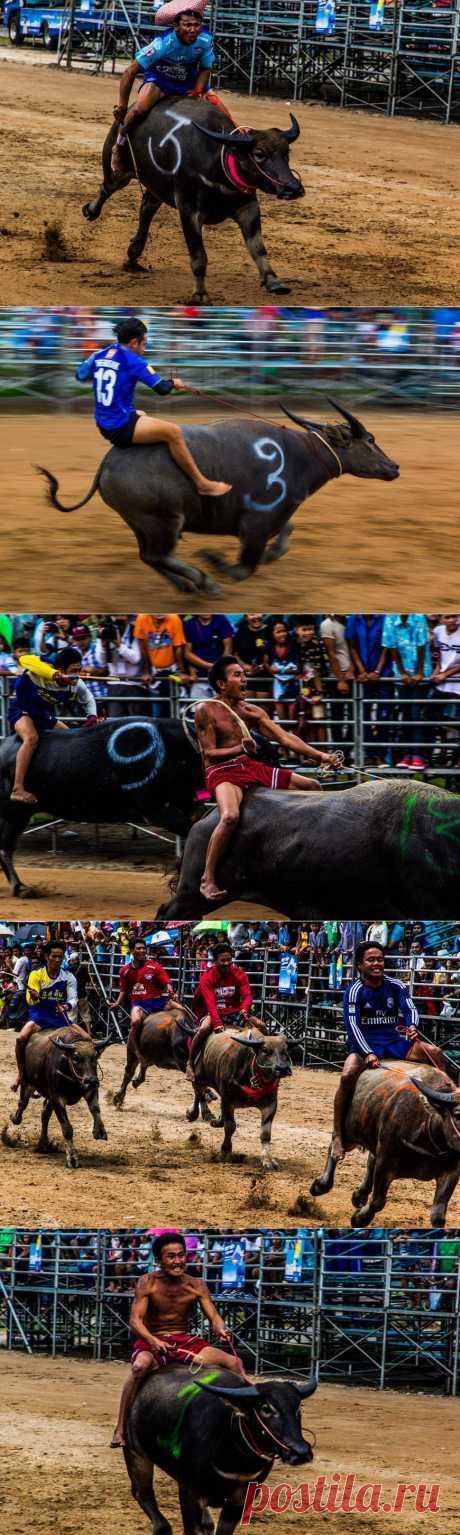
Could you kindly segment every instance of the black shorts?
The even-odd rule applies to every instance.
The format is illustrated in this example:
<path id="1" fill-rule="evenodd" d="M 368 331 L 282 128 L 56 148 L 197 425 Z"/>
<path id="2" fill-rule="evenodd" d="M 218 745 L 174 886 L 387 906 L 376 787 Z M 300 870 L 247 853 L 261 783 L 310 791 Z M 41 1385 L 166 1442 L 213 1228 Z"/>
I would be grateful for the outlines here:
<path id="1" fill-rule="evenodd" d="M 113 444 L 121 448 L 131 446 L 136 423 L 141 414 L 133 409 L 127 422 L 120 427 L 106 430 L 99 426 L 99 430 L 102 436 Z"/>

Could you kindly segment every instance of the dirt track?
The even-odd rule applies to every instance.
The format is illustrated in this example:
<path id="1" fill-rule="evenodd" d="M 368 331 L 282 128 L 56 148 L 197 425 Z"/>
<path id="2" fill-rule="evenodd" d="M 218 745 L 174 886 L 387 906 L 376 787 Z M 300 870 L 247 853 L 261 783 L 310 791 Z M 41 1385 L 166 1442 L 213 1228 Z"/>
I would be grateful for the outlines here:
<path id="1" fill-rule="evenodd" d="M 37 1158 L 34 1149 L 39 1133 L 40 1102 L 32 1101 L 19 1132 L 20 1142 L 14 1149 L 0 1143 L 0 1224 L 86 1226 L 143 1226 L 157 1223 L 235 1226 L 262 1225 L 348 1225 L 352 1211 L 351 1193 L 365 1164 L 363 1154 L 353 1153 L 338 1174 L 334 1192 L 321 1202 L 307 1194 L 312 1177 L 322 1168 L 330 1135 L 332 1102 L 337 1082 L 336 1072 L 295 1070 L 292 1081 L 282 1083 L 272 1141 L 274 1154 L 280 1164 L 278 1172 L 263 1176 L 259 1172 L 259 1115 L 256 1110 L 238 1111 L 234 1150 L 243 1160 L 222 1165 L 219 1155 L 222 1132 L 204 1124 L 191 1129 L 184 1116 L 192 1094 L 184 1078 L 171 1072 L 150 1072 L 143 1089 L 128 1092 L 122 1113 L 113 1107 L 112 1096 L 122 1077 L 125 1049 L 115 1045 L 104 1053 L 101 1104 L 109 1138 L 107 1143 L 94 1143 L 90 1133 L 91 1122 L 85 1105 L 72 1110 L 76 1146 L 80 1156 L 80 1168 L 66 1171 L 61 1137 L 53 1119 L 51 1137 L 59 1151 L 51 1158 Z M 396 1183 L 378 1223 L 390 1226 L 428 1226 L 432 1185 Z M 6 1124 L 15 1100 L 10 1090 L 14 1067 L 14 1033 L 0 1033 L 0 1129 Z M 460 1226 L 460 1195 L 458 1191 L 450 1203 L 449 1225 Z"/>
<path id="2" fill-rule="evenodd" d="M 48 859 L 32 858 L 23 841 L 15 861 L 21 877 L 33 893 L 25 899 L 13 900 L 4 878 L 0 873 L 0 920 L 7 921 L 57 919 L 73 919 L 97 916 L 103 918 L 122 916 L 128 911 L 137 917 L 153 917 L 162 901 L 170 899 L 170 870 L 152 866 L 139 868 L 128 862 L 111 861 L 106 864 L 92 860 L 64 862 L 64 856 L 56 861 L 50 852 Z M 234 902 L 219 909 L 219 917 L 240 918 L 251 920 L 283 916 L 271 909 L 247 903 Z"/>
<path id="3" fill-rule="evenodd" d="M 365 419 L 386 451 L 401 464 L 401 479 L 393 484 L 346 479 L 332 483 L 295 515 L 290 552 L 278 563 L 239 586 L 223 581 L 220 596 L 203 598 L 181 596 L 163 579 L 140 562 L 134 537 L 118 516 L 102 504 L 99 497 L 68 519 L 46 506 L 42 484 L 32 466 L 38 462 L 56 471 L 64 503 L 79 499 L 91 483 L 101 452 L 101 439 L 89 417 L 23 415 L 0 417 L 0 450 L 3 469 L 0 493 L 0 514 L 3 536 L 1 600 L 5 609 L 59 611 L 72 594 L 74 611 L 125 612 L 144 606 L 199 611 L 234 611 L 236 607 L 266 610 L 376 611 L 423 610 L 445 611 L 458 600 L 458 418 L 452 415 L 365 412 Z M 207 539 L 187 536 L 180 545 L 180 553 L 206 567 L 201 557 Z M 235 558 L 236 540 L 215 540 L 231 560 Z"/>
<path id="4" fill-rule="evenodd" d="M 80 1362 L 1 1353 L 4 1405 L 0 1417 L 0 1455 L 3 1507 L 2 1528 L 11 1535 L 27 1535 L 32 1525 L 38 1535 L 68 1535 L 77 1528 L 80 1535 L 111 1535 L 120 1528 L 124 1535 L 146 1535 L 149 1524 L 132 1499 L 123 1459 L 108 1448 L 119 1393 L 126 1371 L 122 1364 Z M 397 1535 L 411 1535 L 425 1527 L 451 1535 L 458 1530 L 458 1402 L 433 1396 L 401 1396 L 394 1392 L 320 1385 L 316 1397 L 303 1408 L 303 1428 L 313 1427 L 318 1439 L 312 1466 L 295 1470 L 277 1463 L 269 1481 L 297 1486 L 337 1472 L 355 1476 L 358 1484 L 382 1482 L 384 1497 L 394 1498 L 397 1483 L 440 1483 L 439 1513 L 419 1518 L 409 1502 L 397 1519 Z M 326 1527 L 334 1535 L 369 1535 L 376 1527 L 375 1514 L 308 1514 L 310 1529 Z M 160 1508 L 172 1521 L 175 1535 L 182 1531 L 175 1486 L 160 1472 L 154 1479 Z M 282 1535 L 299 1527 L 298 1514 L 266 1514 L 252 1522 L 252 1530 L 275 1528 Z M 395 1529 L 394 1519 L 381 1514 L 377 1527 L 384 1531 Z"/>
<path id="5" fill-rule="evenodd" d="M 451 303 L 457 289 L 457 257 L 460 229 L 459 129 L 425 122 L 395 119 L 313 105 L 295 105 L 302 133 L 291 157 L 307 188 L 304 200 L 290 206 L 262 196 L 264 230 L 273 267 L 291 282 L 294 303 L 362 305 Z M 1 150 L 2 200 L 2 300 L 4 304 L 174 303 L 188 300 L 193 289 L 188 261 L 175 214 L 163 208 L 155 221 L 146 254 L 155 270 L 142 277 L 121 272 L 128 242 L 136 226 L 139 195 L 135 185 L 114 198 L 96 225 L 85 225 L 80 208 L 100 183 L 100 150 L 117 92 L 112 79 L 2 62 Z M 265 296 L 237 230 L 229 224 L 207 234 L 210 292 L 213 303 L 260 303 Z M 287 103 L 222 94 L 239 123 L 260 127 L 289 124 Z M 59 220 L 67 250 L 67 261 L 49 263 L 44 257 L 44 225 Z"/>

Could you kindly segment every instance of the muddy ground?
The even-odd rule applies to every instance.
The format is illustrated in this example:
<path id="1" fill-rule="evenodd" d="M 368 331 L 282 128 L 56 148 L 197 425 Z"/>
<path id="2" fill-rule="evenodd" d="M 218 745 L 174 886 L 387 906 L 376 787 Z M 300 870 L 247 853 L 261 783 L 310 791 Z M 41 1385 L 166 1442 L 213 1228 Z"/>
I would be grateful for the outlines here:
<path id="1" fill-rule="evenodd" d="M 290 284 L 294 304 L 373 305 L 452 303 L 457 290 L 457 255 L 460 232 L 460 128 L 336 109 L 315 104 L 294 106 L 302 134 L 291 155 L 292 164 L 302 173 L 306 197 L 290 206 L 262 195 L 263 227 L 272 265 Z M 175 213 L 163 208 L 154 223 L 145 255 L 153 270 L 145 275 L 124 274 L 121 267 L 138 218 L 139 192 L 135 184 L 112 199 L 98 223 L 88 227 L 80 210 L 100 182 L 100 150 L 119 89 L 111 78 L 29 65 L 25 51 L 20 64 L 1 59 L 0 166 L 2 193 L 1 243 L 3 304 L 47 304 L 174 303 L 189 300 L 193 288 L 187 256 Z M 228 224 L 206 234 L 211 302 L 257 304 L 266 297 L 237 229 Z M 289 126 L 289 103 L 221 94 L 239 124 L 256 127 Z M 46 260 L 45 225 L 57 220 L 63 235 L 65 260 Z"/>
<path id="2" fill-rule="evenodd" d="M 0 453 L 2 465 L 0 512 L 3 540 L 0 597 L 3 610 L 67 611 L 71 592 L 73 609 L 84 612 L 154 610 L 233 611 L 237 609 L 338 612 L 349 611 L 449 611 L 458 600 L 458 417 L 450 414 L 361 411 L 385 451 L 401 465 L 401 479 L 389 484 L 347 478 L 333 482 L 294 515 L 290 550 L 277 565 L 262 568 L 240 586 L 224 579 L 219 595 L 207 598 L 178 594 L 164 579 L 140 562 L 135 538 L 123 522 L 96 497 L 88 506 L 66 518 L 46 505 L 42 483 L 33 466 L 40 462 L 57 474 L 64 504 L 80 499 L 91 484 L 100 457 L 102 440 L 90 418 L 25 414 L 0 416 Z M 202 552 L 211 540 L 188 535 L 180 542 L 180 556 L 205 568 Z M 233 538 L 213 541 L 233 561 L 238 546 Z"/>
<path id="3" fill-rule="evenodd" d="M 234 1140 L 235 1163 L 222 1164 L 219 1153 L 223 1133 L 205 1124 L 191 1127 L 184 1116 L 192 1092 L 182 1075 L 151 1070 L 142 1089 L 128 1092 L 123 1111 L 118 1111 L 111 1101 L 122 1076 L 125 1053 L 121 1044 L 104 1052 L 101 1104 L 109 1142 L 96 1144 L 91 1138 L 91 1122 L 85 1105 L 71 1110 L 80 1167 L 70 1172 L 65 1168 L 62 1138 L 53 1120 L 51 1137 L 58 1150 L 52 1157 L 36 1156 L 35 1147 L 39 1134 L 40 1104 L 36 1099 L 28 1107 L 15 1149 L 0 1143 L 0 1224 L 81 1226 L 224 1225 L 349 1225 L 352 1212 L 351 1192 L 360 1179 L 365 1163 L 363 1153 L 353 1152 L 339 1171 L 334 1191 L 324 1200 L 314 1200 L 308 1193 L 312 1177 L 323 1168 L 330 1135 L 333 1096 L 338 1082 L 336 1072 L 295 1069 L 292 1080 L 281 1082 L 278 1111 L 273 1130 L 272 1146 L 280 1170 L 263 1176 L 259 1169 L 259 1111 L 237 1111 L 237 1129 Z M 395 1183 L 377 1224 L 392 1226 L 428 1226 L 433 1185 Z M 14 1075 L 14 1032 L 0 1032 L 0 1128 L 4 1128 L 16 1100 L 9 1089 Z M 449 1225 L 460 1226 L 460 1192 L 456 1193 L 449 1206 Z"/>
<path id="4" fill-rule="evenodd" d="M 32 1526 L 37 1535 L 71 1535 L 77 1528 L 80 1535 L 111 1535 L 120 1528 L 124 1535 L 146 1535 L 149 1523 L 133 1501 L 123 1459 L 108 1447 L 125 1369 L 124 1365 L 2 1354 L 3 1401 L 0 1416 L 0 1456 L 2 1491 L 2 1528 L 10 1535 L 28 1535 Z M 412 1535 L 426 1527 L 451 1535 L 458 1530 L 458 1403 L 448 1398 L 324 1385 L 303 1409 L 303 1429 L 313 1428 L 318 1438 L 312 1465 L 295 1469 L 276 1463 L 269 1484 L 282 1483 L 295 1487 L 335 1472 L 356 1477 L 356 1485 L 381 1481 L 385 1500 L 393 1500 L 398 1483 L 440 1483 L 439 1514 L 417 1515 L 411 1499 L 397 1518 L 382 1514 L 376 1522 L 383 1532 L 397 1528 L 398 1535 Z M 324 1528 L 333 1535 L 367 1535 L 376 1528 L 375 1515 L 353 1513 L 319 1514 L 308 1513 L 309 1529 Z M 175 1485 L 160 1472 L 155 1480 L 160 1508 L 171 1521 L 175 1535 L 182 1530 Z M 251 1522 L 251 1530 L 276 1528 L 277 1535 L 286 1535 L 300 1525 L 298 1513 L 267 1513 Z"/>

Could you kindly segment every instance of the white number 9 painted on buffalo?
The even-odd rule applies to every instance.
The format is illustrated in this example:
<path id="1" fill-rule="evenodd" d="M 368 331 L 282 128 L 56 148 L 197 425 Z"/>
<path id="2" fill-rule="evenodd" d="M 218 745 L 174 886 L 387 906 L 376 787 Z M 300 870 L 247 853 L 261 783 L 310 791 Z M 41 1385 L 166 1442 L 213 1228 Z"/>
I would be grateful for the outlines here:
<path id="1" fill-rule="evenodd" d="M 286 481 L 283 477 L 283 471 L 285 467 L 285 455 L 281 445 L 273 439 L 266 437 L 255 440 L 254 451 L 258 458 L 276 465 L 266 477 L 266 483 L 267 493 L 272 488 L 278 487 L 278 493 L 268 501 L 257 501 L 246 492 L 243 499 L 245 508 L 253 510 L 270 511 L 281 505 L 287 494 L 287 488 Z"/>

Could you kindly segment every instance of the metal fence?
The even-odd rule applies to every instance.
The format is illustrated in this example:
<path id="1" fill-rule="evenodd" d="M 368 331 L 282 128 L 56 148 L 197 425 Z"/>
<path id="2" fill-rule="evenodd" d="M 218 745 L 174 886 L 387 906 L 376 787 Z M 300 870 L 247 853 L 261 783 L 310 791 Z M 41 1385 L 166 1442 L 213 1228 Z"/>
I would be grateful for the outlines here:
<path id="1" fill-rule="evenodd" d="M 460 1233 L 373 1230 L 364 1234 L 318 1230 L 233 1232 L 216 1228 L 190 1235 L 189 1266 L 192 1273 L 205 1279 L 226 1325 L 230 1327 L 247 1368 L 256 1373 L 309 1375 L 317 1367 L 320 1380 L 382 1389 L 388 1387 L 458 1394 L 460 1345 Z M 48 1231 L 0 1231 L 0 1346 L 56 1355 L 78 1355 L 98 1359 L 127 1359 L 130 1351 L 129 1313 L 137 1277 L 153 1268 L 152 1232 Z M 197 1326 L 208 1336 L 208 1324 L 200 1316 Z"/>
<path id="2" fill-rule="evenodd" d="M 341 1069 L 346 1051 L 346 1038 L 343 1021 L 343 992 L 355 974 L 355 948 L 363 930 L 350 922 L 346 947 L 339 928 L 331 946 L 321 947 L 306 937 L 304 946 L 298 944 L 288 925 L 283 928 L 283 946 L 268 936 L 269 924 L 263 924 L 268 935 L 236 939 L 237 962 L 246 969 L 253 994 L 255 1015 L 262 1015 L 271 1031 L 285 1030 L 295 1064 L 310 1068 Z M 406 985 L 419 1013 L 419 1027 L 424 1037 L 441 1046 L 455 1063 L 460 1064 L 460 955 L 457 951 L 456 924 L 447 922 L 436 925 L 436 949 L 423 954 L 415 949 L 408 955 L 392 949 L 387 952 L 386 973 Z M 115 1014 L 110 1006 L 118 990 L 120 966 L 127 961 L 118 942 L 110 937 L 95 947 L 86 940 L 82 926 L 80 936 L 82 956 L 88 964 L 91 983 L 89 994 L 94 1033 L 104 1038 L 110 1029 L 115 1038 L 127 1038 L 130 1016 L 121 1010 Z M 206 961 L 203 951 L 203 936 L 194 938 L 191 926 L 174 928 L 171 943 L 149 948 L 150 955 L 159 954 L 176 992 L 190 1006 Z M 206 943 L 211 950 L 213 941 L 211 929 Z"/>
<path id="3" fill-rule="evenodd" d="M 372 18 L 370 0 L 336 0 L 334 13 L 330 5 L 327 31 L 318 19 L 318 0 L 211 0 L 206 17 L 215 37 L 217 58 L 213 78 L 216 86 L 254 95 L 261 94 L 303 101 L 316 100 L 351 108 L 362 107 L 388 114 L 425 116 L 443 122 L 460 120 L 460 0 L 385 0 L 377 18 Z M 57 58 L 68 65 L 83 59 L 96 70 L 115 69 L 118 59 L 132 56 L 142 42 L 148 42 L 154 33 L 151 9 L 141 0 L 103 0 L 83 29 L 75 20 L 75 0 L 67 0 Z"/>
<path id="4" fill-rule="evenodd" d="M 230 391 L 238 402 L 287 400 L 295 396 L 298 404 L 330 416 L 329 394 L 349 404 L 460 409 L 460 308 L 361 310 L 305 310 L 269 305 L 258 309 L 222 307 L 192 313 L 176 308 L 146 308 L 141 314 L 149 328 L 149 343 L 158 371 L 181 373 L 192 386 L 217 396 Z M 90 409 L 91 386 L 76 384 L 75 366 L 91 352 L 113 340 L 114 325 L 124 311 L 109 307 L 98 309 L 3 309 L 0 313 L 0 408 L 19 408 L 23 402 L 30 407 L 69 411 Z M 183 395 L 189 409 L 207 402 Z"/>

